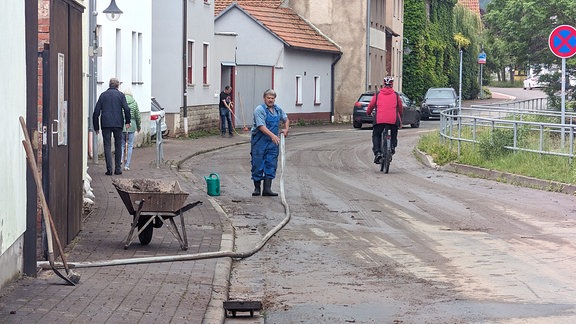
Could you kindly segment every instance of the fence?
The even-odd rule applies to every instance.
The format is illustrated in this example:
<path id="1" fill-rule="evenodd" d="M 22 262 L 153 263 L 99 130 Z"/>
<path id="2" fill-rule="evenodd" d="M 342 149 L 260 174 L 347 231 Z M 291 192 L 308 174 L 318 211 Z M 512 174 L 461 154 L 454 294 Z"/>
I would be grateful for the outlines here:
<path id="1" fill-rule="evenodd" d="M 574 147 L 574 139 L 576 132 L 576 112 L 565 112 L 563 120 L 561 112 L 549 109 L 546 98 L 538 98 L 529 100 L 513 101 L 487 105 L 474 105 L 470 107 L 455 108 L 442 111 L 440 119 L 440 136 L 443 141 L 449 141 L 449 145 L 456 144 L 459 158 L 463 143 L 479 144 L 481 140 L 497 141 L 503 143 L 503 147 L 508 150 L 530 152 L 545 155 L 551 155 L 567 157 L 571 163 L 575 156 Z"/>

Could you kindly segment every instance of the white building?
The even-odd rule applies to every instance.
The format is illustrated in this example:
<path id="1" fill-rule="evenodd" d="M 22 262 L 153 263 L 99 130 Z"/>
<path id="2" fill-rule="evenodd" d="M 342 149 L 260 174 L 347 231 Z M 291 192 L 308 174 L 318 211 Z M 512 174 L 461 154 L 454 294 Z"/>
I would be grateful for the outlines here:
<path id="1" fill-rule="evenodd" d="M 19 116 L 26 117 L 27 93 L 26 74 L 26 39 L 25 2 L 20 0 L 2 0 L 0 4 L 0 38 L 6 50 L 0 52 L 0 67 L 4 77 L 0 79 L 0 96 L 2 103 L 3 129 L 6 136 L 0 136 L 0 168 L 3 174 L 0 183 L 0 207 L 0 261 L 0 288 L 9 281 L 21 275 L 23 266 L 23 251 L 24 233 L 26 229 L 26 171 L 27 165 L 25 152 L 21 141 L 24 137 L 19 120 Z"/>
<path id="2" fill-rule="evenodd" d="M 168 128 L 172 133 L 181 133 L 193 129 L 217 127 L 219 121 L 218 110 L 218 100 L 221 89 L 221 71 L 229 71 L 228 64 L 234 64 L 234 35 L 214 35 L 214 4 L 210 1 L 187 1 L 181 2 L 173 1 L 153 0 L 152 25 L 153 30 L 152 45 L 152 94 L 165 109 Z M 226 64 L 222 70 L 222 63 Z"/>
<path id="3" fill-rule="evenodd" d="M 236 71 L 233 86 L 236 104 L 235 125 L 252 124 L 253 111 L 256 106 L 262 103 L 264 90 L 274 88 L 278 95 L 276 102 L 289 116 L 292 121 L 303 120 L 330 121 L 333 115 L 333 75 L 332 70 L 340 55 L 340 50 L 337 45 L 319 33 L 315 28 L 300 17 L 291 8 L 278 8 L 271 6 L 240 4 L 235 3 L 220 11 L 215 20 L 215 28 L 217 32 L 233 32 L 237 34 L 235 58 L 236 58 Z"/>

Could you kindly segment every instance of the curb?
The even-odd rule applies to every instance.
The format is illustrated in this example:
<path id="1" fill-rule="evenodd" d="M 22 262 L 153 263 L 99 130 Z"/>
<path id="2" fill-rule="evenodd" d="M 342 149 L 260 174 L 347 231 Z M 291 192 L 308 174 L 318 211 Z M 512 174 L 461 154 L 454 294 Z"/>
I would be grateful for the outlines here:
<path id="1" fill-rule="evenodd" d="M 224 301 L 228 300 L 228 296 L 230 280 L 230 275 L 232 268 L 232 259 L 228 257 L 226 258 L 219 258 L 216 265 L 214 276 L 212 284 L 213 289 L 212 294 L 205 313 L 202 323 L 208 324 L 215 323 L 224 323 L 225 317 L 225 311 L 223 307 Z M 223 225 L 223 232 L 220 247 L 220 251 L 233 251 L 234 245 L 234 229 L 227 215 L 220 205 L 212 198 L 208 198 L 208 199 L 221 218 Z"/>
<path id="2" fill-rule="evenodd" d="M 543 180 L 535 178 L 494 170 L 473 166 L 456 163 L 452 163 L 442 166 L 437 165 L 429 155 L 415 148 L 414 154 L 418 160 L 422 162 L 426 166 L 441 171 L 446 171 L 461 174 L 472 177 L 481 178 L 514 185 L 522 187 L 537 189 L 546 191 L 563 193 L 565 194 L 576 195 L 576 185 L 569 184 L 548 180 Z"/>

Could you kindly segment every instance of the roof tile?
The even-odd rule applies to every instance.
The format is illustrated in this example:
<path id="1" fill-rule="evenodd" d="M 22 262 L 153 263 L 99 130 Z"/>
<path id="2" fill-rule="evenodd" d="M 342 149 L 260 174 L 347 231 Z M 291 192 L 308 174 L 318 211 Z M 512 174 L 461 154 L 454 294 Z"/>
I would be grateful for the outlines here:
<path id="1" fill-rule="evenodd" d="M 287 44 L 291 47 L 311 50 L 332 52 L 339 53 L 341 49 L 326 37 L 321 34 L 311 25 L 289 8 L 284 7 L 280 7 L 280 1 L 274 0 L 246 0 L 242 1 L 234 1 L 240 7 Z M 215 13 L 216 15 L 229 6 L 233 1 L 216 0 L 215 5 Z"/>

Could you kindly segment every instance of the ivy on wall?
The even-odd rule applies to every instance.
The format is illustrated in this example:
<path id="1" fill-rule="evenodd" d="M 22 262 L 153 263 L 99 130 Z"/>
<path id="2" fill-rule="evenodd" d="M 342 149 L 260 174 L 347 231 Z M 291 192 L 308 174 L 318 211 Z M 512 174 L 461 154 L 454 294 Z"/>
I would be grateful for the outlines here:
<path id="1" fill-rule="evenodd" d="M 428 9 L 426 2 L 421 0 L 405 0 L 404 5 L 405 16 L 404 21 L 404 46 L 408 46 L 412 50 L 410 54 L 404 55 L 403 66 L 403 92 L 416 101 L 421 101 L 427 89 L 431 87 L 452 87 L 457 91 L 459 87 L 459 49 L 454 40 L 454 35 L 459 32 L 470 41 L 470 45 L 466 48 L 463 58 L 463 76 L 462 89 L 463 99 L 475 98 L 479 92 L 477 59 L 480 47 L 479 40 L 481 29 L 481 23 L 479 17 L 467 9 L 457 4 L 457 0 L 430 0 Z"/>

